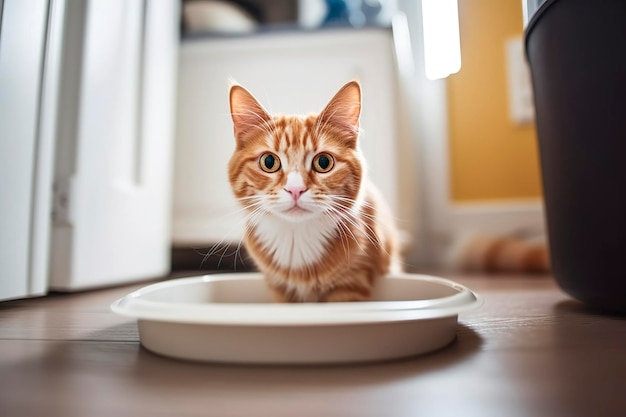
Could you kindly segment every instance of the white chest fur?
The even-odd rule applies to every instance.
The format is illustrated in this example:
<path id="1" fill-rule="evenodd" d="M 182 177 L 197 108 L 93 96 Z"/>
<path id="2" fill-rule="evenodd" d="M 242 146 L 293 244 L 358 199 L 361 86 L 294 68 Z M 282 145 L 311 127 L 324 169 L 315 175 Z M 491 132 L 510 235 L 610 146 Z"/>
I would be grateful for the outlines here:
<path id="1" fill-rule="evenodd" d="M 325 252 L 328 241 L 335 235 L 337 226 L 336 221 L 326 216 L 322 216 L 302 222 L 290 222 L 269 214 L 258 222 L 254 233 L 267 251 L 271 253 L 276 263 L 282 267 L 296 269 L 316 263 L 321 259 Z"/>

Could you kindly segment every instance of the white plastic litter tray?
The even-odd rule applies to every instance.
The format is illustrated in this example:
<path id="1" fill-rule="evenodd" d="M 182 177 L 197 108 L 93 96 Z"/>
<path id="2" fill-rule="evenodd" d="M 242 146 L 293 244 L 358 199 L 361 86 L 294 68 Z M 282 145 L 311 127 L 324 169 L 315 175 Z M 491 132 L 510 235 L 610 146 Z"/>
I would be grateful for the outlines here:
<path id="1" fill-rule="evenodd" d="M 444 347 L 456 338 L 458 313 L 478 307 L 481 303 L 480 298 L 467 288 L 452 281 L 424 275 L 398 274 L 382 279 L 374 290 L 372 301 L 365 302 L 281 304 L 273 302 L 261 274 L 252 273 L 210 275 L 166 281 L 142 288 L 116 301 L 111 307 L 114 312 L 137 319 L 141 343 L 145 348 L 158 354 L 187 360 L 241 363 L 287 364 L 343 363 L 386 360 L 422 354 Z"/>

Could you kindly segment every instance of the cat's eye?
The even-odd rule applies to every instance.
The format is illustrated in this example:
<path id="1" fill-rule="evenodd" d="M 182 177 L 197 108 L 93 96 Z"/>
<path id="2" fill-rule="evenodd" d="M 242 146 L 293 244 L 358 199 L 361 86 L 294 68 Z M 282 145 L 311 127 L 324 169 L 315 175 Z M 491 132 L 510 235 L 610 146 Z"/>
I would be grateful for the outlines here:
<path id="1" fill-rule="evenodd" d="M 330 171 L 334 166 L 334 160 L 333 156 L 327 153 L 321 153 L 314 157 L 313 164 L 313 169 L 320 173 L 326 173 Z"/>
<path id="2" fill-rule="evenodd" d="M 271 173 L 277 172 L 281 166 L 280 160 L 278 156 L 270 152 L 268 152 L 261 155 L 259 162 L 259 166 L 264 172 Z"/>

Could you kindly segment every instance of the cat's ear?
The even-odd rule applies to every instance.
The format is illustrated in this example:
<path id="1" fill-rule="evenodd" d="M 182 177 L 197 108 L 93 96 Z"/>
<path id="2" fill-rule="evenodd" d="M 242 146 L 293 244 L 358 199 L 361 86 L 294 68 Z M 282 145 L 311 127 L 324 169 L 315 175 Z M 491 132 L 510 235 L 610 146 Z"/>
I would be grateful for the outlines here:
<path id="1" fill-rule="evenodd" d="M 231 116 L 233 121 L 235 138 L 239 144 L 245 134 L 253 129 L 262 128 L 263 125 L 272 118 L 268 113 L 253 95 L 241 85 L 233 84 L 230 88 L 230 108 Z"/>
<path id="2" fill-rule="evenodd" d="M 359 134 L 361 106 L 361 89 L 358 81 L 350 81 L 339 90 L 320 114 L 322 123 L 327 123 L 338 128 L 342 131 L 344 137 L 350 142 L 350 146 L 356 146 L 356 142 Z"/>

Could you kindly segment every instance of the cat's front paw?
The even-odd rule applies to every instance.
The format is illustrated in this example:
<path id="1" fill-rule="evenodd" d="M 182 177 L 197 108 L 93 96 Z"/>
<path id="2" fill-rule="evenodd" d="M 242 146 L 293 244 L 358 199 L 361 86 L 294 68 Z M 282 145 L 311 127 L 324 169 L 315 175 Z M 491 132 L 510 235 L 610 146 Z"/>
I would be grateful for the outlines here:
<path id="1" fill-rule="evenodd" d="M 370 289 L 360 288 L 336 288 L 323 295 L 319 301 L 326 302 L 344 302 L 365 301 L 369 301 L 371 297 Z"/>

